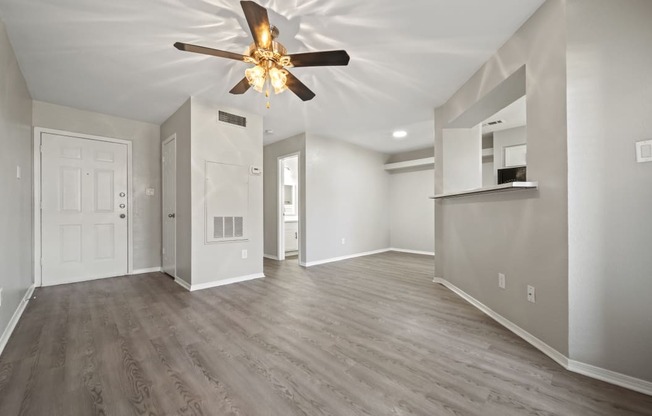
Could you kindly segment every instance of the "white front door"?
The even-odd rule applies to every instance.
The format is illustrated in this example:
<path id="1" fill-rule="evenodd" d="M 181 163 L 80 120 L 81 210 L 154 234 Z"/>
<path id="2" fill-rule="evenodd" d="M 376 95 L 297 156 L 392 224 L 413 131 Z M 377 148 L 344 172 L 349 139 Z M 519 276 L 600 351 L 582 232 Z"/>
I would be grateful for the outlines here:
<path id="1" fill-rule="evenodd" d="M 53 134 L 43 133 L 41 139 L 41 219 L 42 283 L 45 286 L 128 274 L 128 201 L 127 144 L 122 144 Z"/>
<path id="2" fill-rule="evenodd" d="M 163 156 L 162 164 L 163 184 L 162 206 L 163 210 L 163 236 L 162 259 L 162 271 L 171 276 L 176 277 L 176 140 L 174 136 L 164 142 L 162 154 Z"/>

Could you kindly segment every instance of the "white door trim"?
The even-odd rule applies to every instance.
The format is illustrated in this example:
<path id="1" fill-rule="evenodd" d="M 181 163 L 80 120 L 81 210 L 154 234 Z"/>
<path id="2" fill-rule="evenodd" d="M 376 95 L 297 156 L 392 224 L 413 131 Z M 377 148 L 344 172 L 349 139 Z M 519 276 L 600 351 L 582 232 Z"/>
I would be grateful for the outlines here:
<path id="1" fill-rule="evenodd" d="M 128 222 L 128 261 L 127 274 L 133 273 L 133 201 L 132 178 L 133 171 L 132 158 L 132 141 L 86 134 L 54 129 L 38 127 L 34 127 L 34 164 L 33 178 L 34 202 L 33 208 L 34 220 L 34 283 L 36 287 L 42 287 L 41 259 L 42 255 L 41 238 L 41 137 L 44 133 L 66 136 L 83 139 L 109 142 L 127 145 L 127 174 Z"/>
<path id="2" fill-rule="evenodd" d="M 163 207 L 163 200 L 165 193 L 165 183 L 162 182 L 164 177 L 162 169 L 163 169 L 163 164 L 164 146 L 173 140 L 175 141 L 174 147 L 175 151 L 175 162 L 177 157 L 177 141 L 176 143 L 177 136 L 175 132 L 161 143 L 161 182 L 162 186 L 161 199 L 161 210 Z M 178 274 L 177 271 L 178 266 L 177 265 L 177 235 L 176 222 L 175 220 L 174 235 L 175 248 L 174 273 L 174 278 L 176 279 Z M 162 225 L 161 234 L 162 238 L 161 245 L 162 250 L 164 242 L 163 239 L 163 229 L 166 216 L 165 212 L 161 212 Z M 174 205 L 174 209 L 175 215 L 177 212 L 176 196 L 175 194 Z M 177 170 L 175 165 L 175 191 L 177 190 L 177 186 L 176 174 Z M 161 252 L 161 270 L 163 270 L 163 257 Z"/>
<path id="3" fill-rule="evenodd" d="M 299 161 L 299 172 L 297 172 L 298 182 L 296 201 L 297 207 L 296 211 L 298 219 L 298 227 L 299 243 L 298 248 L 299 258 L 301 258 L 301 232 L 303 225 L 301 219 L 302 207 L 300 203 L 301 199 L 301 173 L 301 151 L 295 152 L 283 155 L 277 157 L 277 259 L 281 261 L 285 260 L 285 223 L 283 213 L 284 206 L 283 201 L 283 193 L 284 177 L 283 160 L 292 157 L 297 156 Z"/>

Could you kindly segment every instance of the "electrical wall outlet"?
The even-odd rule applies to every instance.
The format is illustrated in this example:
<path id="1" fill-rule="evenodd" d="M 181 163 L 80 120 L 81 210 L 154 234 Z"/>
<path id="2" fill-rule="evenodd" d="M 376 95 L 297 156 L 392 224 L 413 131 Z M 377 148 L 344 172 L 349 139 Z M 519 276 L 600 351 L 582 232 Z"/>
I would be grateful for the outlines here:
<path id="1" fill-rule="evenodd" d="M 527 300 L 530 302 L 535 303 L 535 289 L 533 286 L 529 285 L 527 287 Z"/>
<path id="2" fill-rule="evenodd" d="M 248 250 L 244 249 L 242 251 L 242 259 L 247 259 L 248 255 Z"/>
<path id="3" fill-rule="evenodd" d="M 499 273 L 498 276 L 498 284 L 499 288 L 505 289 L 506 285 L 506 280 L 505 274 L 501 273 Z"/>
<path id="4" fill-rule="evenodd" d="M 341 244 L 344 245 L 346 244 L 346 239 L 344 238 L 341 239 Z"/>

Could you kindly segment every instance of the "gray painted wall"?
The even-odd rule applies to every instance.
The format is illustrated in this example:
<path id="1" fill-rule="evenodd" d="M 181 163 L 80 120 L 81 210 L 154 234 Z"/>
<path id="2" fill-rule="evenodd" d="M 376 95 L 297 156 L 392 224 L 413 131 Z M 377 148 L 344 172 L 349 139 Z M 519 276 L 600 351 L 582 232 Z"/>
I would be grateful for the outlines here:
<path id="1" fill-rule="evenodd" d="M 191 144 L 192 240 L 192 285 L 205 283 L 263 273 L 263 175 L 249 175 L 249 208 L 247 216 L 247 241 L 212 243 L 205 243 L 205 161 L 263 168 L 263 126 L 262 117 L 235 109 L 215 106 L 193 98 L 191 102 Z M 240 127 L 217 121 L 218 109 L 247 117 L 247 127 Z M 241 253 L 243 249 L 248 250 L 248 257 L 243 260 Z"/>
<path id="2" fill-rule="evenodd" d="M 32 135 L 31 131 L 32 103 L 26 84 L 18 65 L 3 23 L 0 20 L 0 145 L 2 149 L 0 155 L 0 230 L 0 286 L 3 290 L 0 311 L 0 336 L 4 333 L 10 320 L 33 281 L 32 216 Z M 17 164 L 22 168 L 22 178 L 17 180 L 16 173 Z"/>
<path id="3" fill-rule="evenodd" d="M 389 176 L 384 169 L 387 155 L 365 149 L 346 142 L 325 138 L 308 133 L 306 139 L 306 236 L 306 259 L 308 263 L 348 255 L 388 248 L 390 244 L 389 219 Z M 345 244 L 341 244 L 341 238 L 345 238 Z"/>
<path id="4" fill-rule="evenodd" d="M 191 99 L 189 98 L 178 110 L 165 121 L 161 127 L 161 143 L 172 135 L 176 133 L 176 176 L 177 180 L 176 193 L 176 249 L 177 277 L 189 284 L 191 283 L 192 269 L 191 215 Z"/>
<path id="5" fill-rule="evenodd" d="M 278 166 L 277 161 L 279 157 L 297 152 L 301 152 L 299 163 L 299 181 L 300 185 L 299 194 L 300 226 L 300 242 L 301 246 L 299 262 L 305 264 L 306 241 L 305 234 L 305 193 L 306 140 L 305 133 L 271 144 L 264 147 L 264 160 L 263 164 L 264 180 L 264 253 L 271 256 L 277 256 L 278 252 L 277 236 L 278 222 L 278 192 L 277 188 L 278 174 Z"/>
<path id="6" fill-rule="evenodd" d="M 133 176 L 132 183 L 133 201 L 131 207 L 134 221 L 133 230 L 134 245 L 133 250 L 134 259 L 133 264 L 134 270 L 161 266 L 161 194 L 160 129 L 157 125 L 72 108 L 38 101 L 33 101 L 33 123 L 34 127 L 42 127 L 114 138 L 132 141 Z M 145 189 L 150 187 L 155 189 L 155 196 L 145 196 Z"/>
<path id="7" fill-rule="evenodd" d="M 568 354 L 568 239 L 566 129 L 566 55 L 565 0 L 548 0 L 447 103 L 435 111 L 435 187 L 438 194 L 443 190 L 443 151 L 442 129 L 476 103 L 524 64 L 526 68 L 528 104 L 527 111 L 528 175 L 540 184 L 539 190 L 505 194 L 481 195 L 438 201 L 435 207 L 435 256 L 436 275 L 448 280 L 495 311 L 564 354 Z M 537 292 L 537 304 L 527 303 L 526 285 L 535 285 Z M 498 289 L 497 276 L 500 271 L 507 275 L 507 289 Z"/>
<path id="8" fill-rule="evenodd" d="M 428 198 L 434 194 L 434 168 L 420 170 L 396 172 L 391 173 L 389 182 L 390 236 L 392 248 L 409 250 L 422 251 L 430 253 L 434 253 L 434 201 Z"/>
<path id="9" fill-rule="evenodd" d="M 482 150 L 481 125 L 477 124 L 475 127 L 467 128 L 444 129 L 442 132 L 442 152 L 444 156 L 442 163 L 443 167 L 443 192 L 450 192 L 481 188 L 482 186 Z"/>
<path id="10" fill-rule="evenodd" d="M 608 0 L 568 0 L 568 96 L 569 234 L 570 358 L 593 365 L 652 381 L 652 222 L 652 163 L 635 163 L 635 141 L 652 139 L 652 56 L 649 52 L 652 44 L 652 2 L 648 0 L 630 0 L 623 2 Z"/>
<path id="11" fill-rule="evenodd" d="M 428 148 L 412 151 L 405 152 L 401 153 L 393 154 L 389 157 L 386 163 L 393 163 L 434 157 L 434 147 L 428 147 Z"/>

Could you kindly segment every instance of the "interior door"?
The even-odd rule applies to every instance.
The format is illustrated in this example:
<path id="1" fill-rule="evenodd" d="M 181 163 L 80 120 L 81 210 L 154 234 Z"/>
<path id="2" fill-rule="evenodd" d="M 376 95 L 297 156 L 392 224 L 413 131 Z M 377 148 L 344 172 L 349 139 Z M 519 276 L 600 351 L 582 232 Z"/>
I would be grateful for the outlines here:
<path id="1" fill-rule="evenodd" d="M 163 155 L 162 164 L 163 186 L 162 202 L 163 212 L 163 236 L 162 259 L 162 271 L 171 276 L 176 277 L 176 139 L 172 138 L 164 142 L 162 154 Z"/>
<path id="2" fill-rule="evenodd" d="M 41 138 L 41 221 L 42 283 L 45 286 L 128 274 L 128 198 L 127 145 L 117 143 L 44 133 Z"/>

